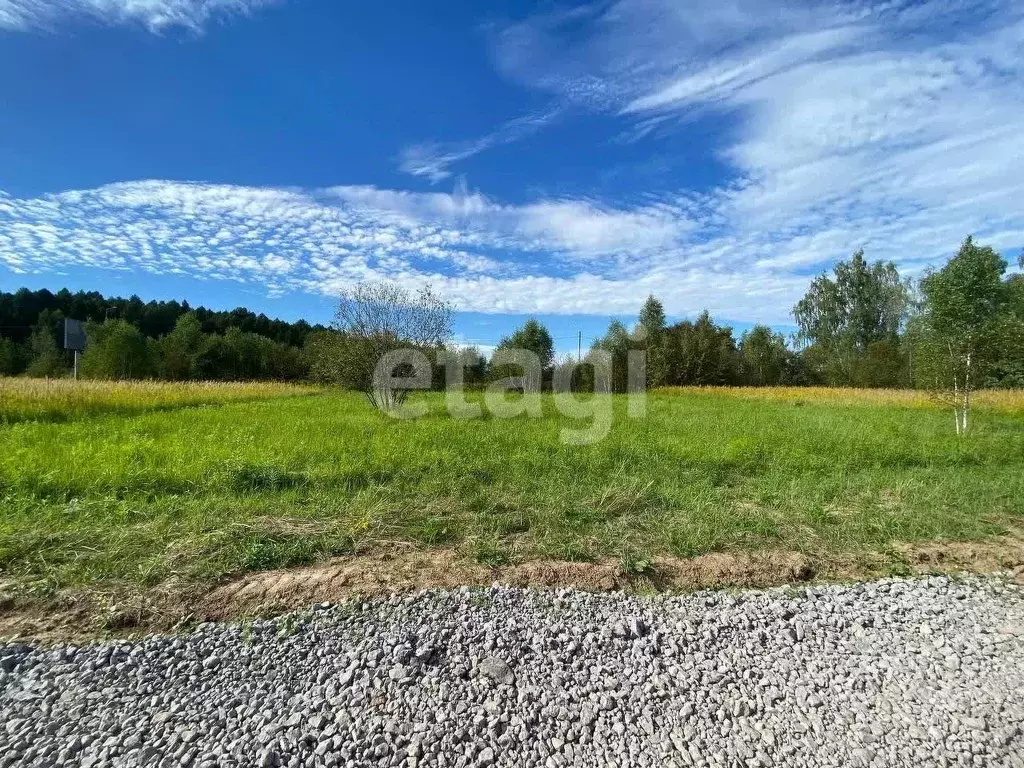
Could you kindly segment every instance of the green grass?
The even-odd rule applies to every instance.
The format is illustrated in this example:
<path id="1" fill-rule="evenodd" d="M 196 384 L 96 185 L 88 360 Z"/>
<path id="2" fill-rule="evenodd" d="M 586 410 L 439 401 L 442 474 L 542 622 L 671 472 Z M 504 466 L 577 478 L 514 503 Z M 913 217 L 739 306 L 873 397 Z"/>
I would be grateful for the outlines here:
<path id="1" fill-rule="evenodd" d="M 424 395 L 433 405 L 432 415 L 415 421 L 396 421 L 374 412 L 358 394 L 333 392 L 131 413 L 76 412 L 64 420 L 20 420 L 0 427 L 0 574 L 42 588 L 118 583 L 149 587 L 169 579 L 210 580 L 234 573 L 312 562 L 325 557 L 400 543 L 457 547 L 467 556 L 492 565 L 533 557 L 578 560 L 616 557 L 628 571 L 643 572 L 655 554 L 690 556 L 708 551 L 776 547 L 815 553 L 886 551 L 899 542 L 939 539 L 979 539 L 1019 526 L 1024 510 L 1024 417 L 1004 409 L 977 409 L 972 434 L 958 440 L 948 413 L 917 402 L 910 406 L 866 396 L 852 404 L 810 394 L 796 401 L 715 391 L 676 391 L 649 395 L 646 420 L 627 419 L 624 398 L 613 398 L 616 416 L 610 436 L 593 446 L 567 446 L 559 441 L 560 428 L 581 426 L 557 414 L 548 398 L 545 418 L 458 420 L 444 415 L 440 395 Z"/>

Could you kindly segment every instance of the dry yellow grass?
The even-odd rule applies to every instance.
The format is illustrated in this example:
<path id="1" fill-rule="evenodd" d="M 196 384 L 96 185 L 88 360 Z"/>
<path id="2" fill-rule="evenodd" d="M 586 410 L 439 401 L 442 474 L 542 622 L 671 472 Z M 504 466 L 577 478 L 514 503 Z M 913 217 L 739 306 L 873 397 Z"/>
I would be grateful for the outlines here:
<path id="1" fill-rule="evenodd" d="M 871 406 L 891 406 L 911 408 L 944 408 L 928 391 L 901 389 L 873 389 L 814 387 L 669 387 L 658 390 L 665 394 L 688 394 L 701 393 L 733 397 L 749 400 L 765 400 L 775 402 L 795 403 L 799 402 L 846 406 L 866 405 Z M 973 395 L 974 406 L 996 412 L 1024 415 L 1024 390 L 980 390 Z"/>
<path id="2" fill-rule="evenodd" d="M 189 382 L 125 381 L 121 382 L 61 379 L 0 378 L 0 423 L 37 419 L 48 420 L 61 420 L 102 413 L 125 413 L 208 404 L 245 401 L 276 397 L 310 394 L 319 389 L 275 382 Z"/>

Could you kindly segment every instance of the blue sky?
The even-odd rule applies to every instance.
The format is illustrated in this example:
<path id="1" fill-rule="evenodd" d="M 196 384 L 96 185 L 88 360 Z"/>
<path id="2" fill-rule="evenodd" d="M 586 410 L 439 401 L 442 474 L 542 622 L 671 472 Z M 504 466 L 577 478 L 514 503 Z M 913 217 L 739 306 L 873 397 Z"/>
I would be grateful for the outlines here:
<path id="1" fill-rule="evenodd" d="M 1024 245 L 1024 2 L 1003 0 L 845 2 L 745 0 L 618 0 L 581 4 L 545 2 L 345 3 L 325 0 L 0 0 L 0 287 L 83 288 L 229 308 L 240 304 L 279 317 L 329 321 L 336 292 L 356 280 L 392 279 L 413 287 L 430 282 L 461 309 L 457 331 L 486 347 L 531 313 L 549 322 L 563 352 L 602 333 L 610 317 L 631 318 L 649 292 L 660 296 L 671 317 L 692 316 L 704 308 L 740 329 L 761 321 L 784 329 L 810 278 L 860 247 L 914 275 L 949 256 L 968 233 L 1014 256 Z"/>

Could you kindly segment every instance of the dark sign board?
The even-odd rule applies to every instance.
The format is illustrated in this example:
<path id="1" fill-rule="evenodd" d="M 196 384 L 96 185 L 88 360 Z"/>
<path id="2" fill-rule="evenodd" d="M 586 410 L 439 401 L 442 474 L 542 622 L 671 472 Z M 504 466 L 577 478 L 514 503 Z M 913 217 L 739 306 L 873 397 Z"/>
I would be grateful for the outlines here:
<path id="1" fill-rule="evenodd" d="M 86 337 L 84 327 L 82 321 L 70 319 L 65 319 L 64 324 L 64 348 L 68 350 L 84 351 L 86 343 Z"/>

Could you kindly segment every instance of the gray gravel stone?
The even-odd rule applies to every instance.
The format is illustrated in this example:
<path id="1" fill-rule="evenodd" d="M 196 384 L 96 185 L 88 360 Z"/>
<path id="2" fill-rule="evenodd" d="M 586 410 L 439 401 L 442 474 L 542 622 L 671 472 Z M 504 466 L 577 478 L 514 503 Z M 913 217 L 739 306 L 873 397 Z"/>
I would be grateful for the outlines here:
<path id="1" fill-rule="evenodd" d="M 509 685 L 515 683 L 515 676 L 511 668 L 507 663 L 500 659 L 492 657 L 486 657 L 480 664 L 479 669 L 481 674 L 497 683 Z"/>
<path id="2" fill-rule="evenodd" d="M 332 606 L 246 626 L 203 624 L 188 636 L 41 649 L 0 644 L 0 768 L 16 765 L 305 768 L 525 766 L 532 768 L 623 766 L 726 768 L 745 766 L 1024 766 L 1024 603 L 1020 589 L 997 580 L 935 578 L 885 580 L 857 585 L 650 597 L 511 589 L 432 591 Z"/>

